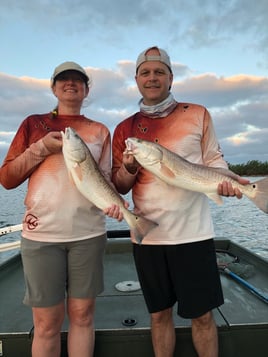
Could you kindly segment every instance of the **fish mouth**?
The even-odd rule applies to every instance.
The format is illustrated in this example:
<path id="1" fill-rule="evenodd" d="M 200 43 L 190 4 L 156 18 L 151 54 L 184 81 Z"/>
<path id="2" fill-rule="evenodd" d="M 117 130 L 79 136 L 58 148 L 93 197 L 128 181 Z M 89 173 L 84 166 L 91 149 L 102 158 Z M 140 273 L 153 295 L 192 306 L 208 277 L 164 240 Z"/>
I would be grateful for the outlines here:
<path id="1" fill-rule="evenodd" d="M 65 133 L 66 139 L 70 139 L 70 128 L 68 127 L 66 128 L 65 129 Z"/>
<path id="2" fill-rule="evenodd" d="M 66 127 L 64 131 L 61 131 L 62 139 L 66 146 L 67 144 L 69 147 L 72 140 L 74 132 L 73 131 L 71 127 Z"/>
<path id="3" fill-rule="evenodd" d="M 64 132 L 63 134 L 65 137 L 65 139 L 70 140 L 73 133 L 73 131 L 71 127 L 66 127 Z"/>
<path id="4" fill-rule="evenodd" d="M 125 149 L 124 153 L 130 154 L 134 154 L 133 153 L 136 148 L 136 145 L 134 143 L 131 138 L 129 138 L 125 140 L 126 149 Z"/>
<path id="5" fill-rule="evenodd" d="M 80 163 L 86 160 L 87 155 L 86 144 L 82 142 L 82 140 L 76 132 L 72 127 L 66 127 L 63 133 L 63 131 L 62 130 L 63 144 L 63 150 L 65 153 L 66 158 L 67 158 L 72 161 L 78 163 Z"/>
<path id="6" fill-rule="evenodd" d="M 69 137 L 69 133 L 67 132 L 67 128 L 65 128 L 64 132 L 62 129 L 61 134 L 61 135 L 63 142 L 66 142 L 67 139 L 68 141 Z"/>

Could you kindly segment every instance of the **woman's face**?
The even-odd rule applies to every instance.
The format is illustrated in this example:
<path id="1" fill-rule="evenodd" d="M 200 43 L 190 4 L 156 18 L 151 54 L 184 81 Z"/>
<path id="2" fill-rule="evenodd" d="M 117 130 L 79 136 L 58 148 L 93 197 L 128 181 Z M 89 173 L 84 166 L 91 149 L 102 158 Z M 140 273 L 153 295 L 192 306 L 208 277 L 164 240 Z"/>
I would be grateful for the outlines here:
<path id="1" fill-rule="evenodd" d="M 67 101 L 75 104 L 82 103 L 85 97 L 87 97 L 89 90 L 85 77 L 77 71 L 69 70 L 61 73 L 56 77 L 53 85 L 52 86 L 52 90 L 55 96 L 58 98 L 59 102 L 63 102 Z"/>

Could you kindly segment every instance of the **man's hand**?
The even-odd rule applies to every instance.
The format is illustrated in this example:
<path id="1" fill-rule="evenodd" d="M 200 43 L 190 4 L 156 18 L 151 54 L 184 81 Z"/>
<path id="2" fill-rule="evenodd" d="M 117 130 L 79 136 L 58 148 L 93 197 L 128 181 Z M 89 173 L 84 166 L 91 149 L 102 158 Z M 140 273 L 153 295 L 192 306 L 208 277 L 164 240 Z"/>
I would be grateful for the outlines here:
<path id="1" fill-rule="evenodd" d="M 234 188 L 231 183 L 232 182 L 226 181 L 224 181 L 218 185 L 218 193 L 219 195 L 229 197 L 229 196 L 233 197 L 235 196 L 239 199 L 241 199 L 243 195 L 241 191 L 237 188 Z M 239 176 L 238 175 L 237 180 L 238 182 L 243 185 L 249 184 L 251 182 L 247 179 L 245 179 Z"/>
<path id="2" fill-rule="evenodd" d="M 140 165 L 137 161 L 133 155 L 126 152 L 124 152 L 123 155 L 123 163 L 128 172 L 132 174 L 136 174 L 138 169 L 139 169 Z"/>

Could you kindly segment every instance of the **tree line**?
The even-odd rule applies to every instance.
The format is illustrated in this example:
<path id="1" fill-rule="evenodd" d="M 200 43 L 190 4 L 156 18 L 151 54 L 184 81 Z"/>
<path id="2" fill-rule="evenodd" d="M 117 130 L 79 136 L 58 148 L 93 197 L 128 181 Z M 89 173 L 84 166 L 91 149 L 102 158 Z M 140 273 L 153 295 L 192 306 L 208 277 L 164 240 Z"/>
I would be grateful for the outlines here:
<path id="1" fill-rule="evenodd" d="M 240 164 L 232 164 L 228 162 L 229 169 L 235 173 L 241 176 L 263 176 L 268 175 L 268 163 L 267 161 L 263 162 L 261 162 L 257 160 L 251 160 L 246 163 Z"/>

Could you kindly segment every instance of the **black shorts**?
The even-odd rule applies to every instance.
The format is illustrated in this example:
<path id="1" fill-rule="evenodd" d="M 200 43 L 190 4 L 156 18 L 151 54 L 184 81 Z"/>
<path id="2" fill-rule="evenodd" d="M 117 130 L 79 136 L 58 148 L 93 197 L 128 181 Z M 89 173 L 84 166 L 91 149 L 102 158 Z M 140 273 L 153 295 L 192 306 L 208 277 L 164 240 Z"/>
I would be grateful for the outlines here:
<path id="1" fill-rule="evenodd" d="M 224 302 L 220 278 L 216 258 L 215 248 L 213 239 L 203 241 L 176 245 L 143 245 L 133 244 L 133 253 L 137 271 L 147 306 L 150 313 L 158 312 L 171 307 L 178 301 L 178 307 L 177 314 L 184 318 L 196 318 L 217 307 L 223 304 Z"/>

